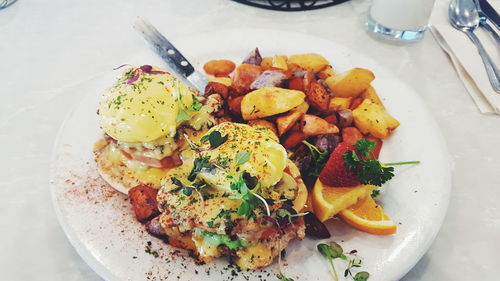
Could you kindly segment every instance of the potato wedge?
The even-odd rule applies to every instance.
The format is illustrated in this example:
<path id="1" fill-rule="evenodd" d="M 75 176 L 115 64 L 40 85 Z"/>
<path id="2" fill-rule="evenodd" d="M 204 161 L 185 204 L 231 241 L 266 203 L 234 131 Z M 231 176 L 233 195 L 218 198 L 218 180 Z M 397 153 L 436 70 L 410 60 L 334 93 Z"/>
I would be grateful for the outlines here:
<path id="1" fill-rule="evenodd" d="M 349 109 L 350 107 L 351 102 L 352 98 L 346 98 L 336 97 L 332 97 L 330 100 L 329 107 L 329 111 L 331 112 L 340 110 Z"/>
<path id="2" fill-rule="evenodd" d="M 241 117 L 241 104 L 244 97 L 245 96 L 237 96 L 239 97 L 230 98 L 228 101 L 228 106 L 231 113 L 234 117 L 242 118 Z"/>
<path id="3" fill-rule="evenodd" d="M 359 95 L 364 99 L 369 99 L 374 103 L 381 105 L 383 108 L 384 106 L 375 89 L 370 85 Z"/>
<path id="4" fill-rule="evenodd" d="M 370 84 L 375 78 L 374 74 L 369 70 L 361 68 L 355 68 L 350 70 L 334 76 L 329 77 L 325 81 L 335 97 L 355 97 L 362 93 Z"/>
<path id="5" fill-rule="evenodd" d="M 228 75 L 232 72 L 233 72 L 236 66 L 235 63 L 229 60 L 211 60 L 207 62 L 206 62 L 203 67 L 205 72 L 208 74 L 216 76 L 223 76 Z"/>
<path id="6" fill-rule="evenodd" d="M 324 69 L 317 73 L 320 78 L 320 79 L 325 80 L 330 77 L 333 76 L 337 75 L 336 74 L 333 69 L 331 65 L 329 65 L 324 68 Z"/>
<path id="7" fill-rule="evenodd" d="M 263 69 L 267 69 L 272 67 L 273 57 L 264 57 L 264 59 L 263 57 L 260 65 Z"/>
<path id="8" fill-rule="evenodd" d="M 284 70 L 288 70 L 287 61 L 287 60 L 286 56 L 280 56 L 274 55 L 272 59 L 272 67 L 282 69 Z"/>
<path id="9" fill-rule="evenodd" d="M 323 134 L 335 134 L 339 132 L 338 127 L 317 116 L 308 114 L 303 114 L 301 121 L 301 130 L 305 135 L 309 136 L 313 136 Z"/>
<path id="10" fill-rule="evenodd" d="M 206 79 L 208 80 L 206 81 L 210 82 L 214 82 L 222 84 L 226 86 L 231 86 L 232 82 L 231 78 L 227 77 L 210 77 Z"/>
<path id="11" fill-rule="evenodd" d="M 285 148 L 290 149 L 296 146 L 309 137 L 301 131 L 291 131 L 290 134 L 288 134 L 282 142 L 282 144 Z"/>
<path id="12" fill-rule="evenodd" d="M 278 131 L 277 133 L 276 126 L 271 122 L 266 120 L 260 119 L 256 119 L 258 120 L 251 120 L 247 123 L 251 126 L 254 127 L 263 127 L 268 129 L 273 132 L 277 137 L 278 135 Z"/>
<path id="13" fill-rule="evenodd" d="M 306 93 L 307 98 L 306 99 L 310 105 L 314 107 L 320 111 L 321 112 L 327 112 L 329 108 L 330 100 L 330 95 L 323 86 L 319 83 L 315 81 L 312 81 L 309 85 L 309 87 Z"/>
<path id="14" fill-rule="evenodd" d="M 278 130 L 279 136 L 281 136 L 289 130 L 290 130 L 295 123 L 301 118 L 304 113 L 299 111 L 290 111 L 288 114 L 281 116 L 276 119 L 276 123 Z"/>
<path id="15" fill-rule="evenodd" d="M 308 53 L 310 54 L 301 54 L 293 55 L 288 58 L 288 63 L 290 64 L 294 64 L 300 67 L 300 68 L 315 72 L 318 72 L 324 69 L 329 63 L 325 58 L 317 54 L 313 53 Z"/>
<path id="16" fill-rule="evenodd" d="M 377 138 L 384 139 L 388 137 L 392 131 L 396 129 L 400 124 L 397 120 L 390 115 L 382 106 L 373 102 L 369 99 L 365 99 L 356 109 L 352 111 L 353 116 L 355 125 L 361 132 L 365 134 L 369 134 Z"/>
<path id="17" fill-rule="evenodd" d="M 305 96 L 304 92 L 274 87 L 265 87 L 251 92 L 244 96 L 241 105 L 241 109 L 242 115 L 245 120 L 250 120 L 263 118 L 285 112 L 299 105 L 304 102 Z"/>
<path id="18" fill-rule="evenodd" d="M 298 111 L 303 113 L 307 113 L 308 110 L 310 106 L 309 105 L 307 102 L 304 102 L 291 110 L 296 111 Z"/>

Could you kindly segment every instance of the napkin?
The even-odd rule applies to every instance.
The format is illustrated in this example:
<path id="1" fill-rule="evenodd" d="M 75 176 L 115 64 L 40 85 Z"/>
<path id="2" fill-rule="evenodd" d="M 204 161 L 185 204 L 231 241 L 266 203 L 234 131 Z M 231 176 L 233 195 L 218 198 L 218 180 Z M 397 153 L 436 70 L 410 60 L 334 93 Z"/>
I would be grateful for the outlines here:
<path id="1" fill-rule="evenodd" d="M 437 1 L 430 19 L 431 24 L 429 29 L 437 42 L 448 55 L 462 82 L 476 104 L 480 112 L 484 114 L 500 114 L 500 95 L 494 91 L 488 79 L 484 65 L 475 46 L 466 34 L 452 27 L 448 20 L 448 7 L 449 1 Z M 499 66 L 500 59 L 497 47 L 490 35 L 479 26 L 475 31 L 492 60 Z M 494 3 L 490 1 L 491 5 L 498 10 L 500 5 L 500 1 Z"/>

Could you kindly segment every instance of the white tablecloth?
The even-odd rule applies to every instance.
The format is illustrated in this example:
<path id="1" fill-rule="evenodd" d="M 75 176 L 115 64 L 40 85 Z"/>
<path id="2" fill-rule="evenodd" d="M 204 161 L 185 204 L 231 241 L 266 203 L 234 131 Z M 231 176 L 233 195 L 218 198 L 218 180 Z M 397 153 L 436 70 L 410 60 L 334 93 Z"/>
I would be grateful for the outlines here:
<path id="1" fill-rule="evenodd" d="M 401 46 L 392 45 L 375 40 L 364 31 L 362 21 L 369 4 L 369 0 L 355 0 L 336 6 L 316 11 L 287 13 L 252 8 L 227 0 L 150 0 L 146 1 L 118 0 L 97 1 L 53 0 L 47 1 L 21 0 L 0 13 L 0 156 L 0 280 L 101 280 L 82 260 L 65 237 L 54 214 L 49 191 L 49 167 L 53 143 L 64 116 L 75 100 L 70 89 L 108 69 L 145 46 L 144 42 L 130 26 L 137 16 L 148 19 L 161 30 L 168 30 L 168 36 L 175 42 L 176 37 L 188 32 L 201 31 L 211 32 L 221 27 L 254 27 L 298 31 L 337 41 L 358 52 L 364 53 L 394 71 L 398 77 L 415 88 L 430 108 L 444 133 L 454 165 L 453 190 L 448 213 L 441 230 L 429 251 L 403 280 L 497 280 L 500 261 L 500 117 L 481 115 L 458 79 L 447 58 L 429 33 L 420 43 Z M 437 5 L 445 5 L 447 1 L 438 1 Z"/>

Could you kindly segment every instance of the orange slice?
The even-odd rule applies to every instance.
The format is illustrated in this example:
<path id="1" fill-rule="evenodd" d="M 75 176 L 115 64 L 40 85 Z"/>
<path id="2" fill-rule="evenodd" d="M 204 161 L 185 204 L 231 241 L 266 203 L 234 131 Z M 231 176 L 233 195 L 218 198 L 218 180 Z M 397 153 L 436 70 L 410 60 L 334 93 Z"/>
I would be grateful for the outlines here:
<path id="1" fill-rule="evenodd" d="M 382 207 L 373 200 L 371 196 L 367 196 L 361 199 L 355 204 L 340 212 L 340 216 L 349 224 L 355 228 L 368 233 L 379 235 L 387 235 L 394 234 L 397 228 L 395 223 L 387 216 Z"/>
<path id="2" fill-rule="evenodd" d="M 314 186 L 312 196 L 312 204 L 315 214 L 319 220 L 323 222 L 331 218 L 341 211 L 356 203 L 361 198 L 368 197 L 376 187 L 371 185 L 361 185 L 353 187 L 330 187 L 322 184 L 320 180 L 317 180 Z"/>

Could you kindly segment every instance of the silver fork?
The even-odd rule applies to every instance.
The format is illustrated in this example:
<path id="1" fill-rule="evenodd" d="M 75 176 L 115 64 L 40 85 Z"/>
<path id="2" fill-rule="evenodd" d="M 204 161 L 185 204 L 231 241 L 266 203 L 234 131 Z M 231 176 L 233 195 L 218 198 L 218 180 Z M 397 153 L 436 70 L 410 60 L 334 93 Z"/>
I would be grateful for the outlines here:
<path id="1" fill-rule="evenodd" d="M 17 1 L 18 0 L 0 0 L 0 10 L 8 7 Z"/>

